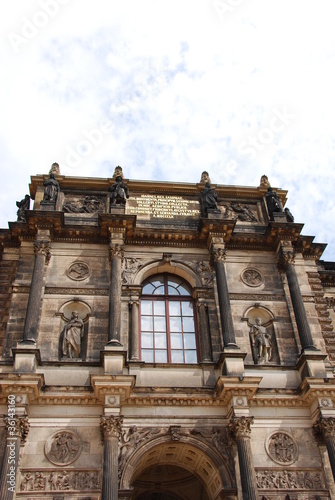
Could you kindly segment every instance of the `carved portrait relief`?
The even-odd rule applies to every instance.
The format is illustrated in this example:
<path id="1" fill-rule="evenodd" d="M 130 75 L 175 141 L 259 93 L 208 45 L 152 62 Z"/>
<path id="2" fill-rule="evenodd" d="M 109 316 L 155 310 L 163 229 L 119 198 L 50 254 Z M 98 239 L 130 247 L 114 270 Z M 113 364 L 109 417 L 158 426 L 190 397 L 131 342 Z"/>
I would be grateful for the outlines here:
<path id="1" fill-rule="evenodd" d="M 247 286 L 254 287 L 260 286 L 263 282 L 263 278 L 261 272 L 254 268 L 247 268 L 242 272 L 241 277 L 242 280 Z"/>
<path id="2" fill-rule="evenodd" d="M 266 451 L 269 457 L 275 462 L 282 465 L 290 465 L 297 461 L 298 455 L 298 447 L 294 439 L 286 432 L 280 431 L 272 434 L 267 440 L 265 444 Z"/>
<path id="3" fill-rule="evenodd" d="M 61 430 L 49 437 L 45 444 L 45 455 L 48 460 L 53 464 L 63 466 L 68 465 L 72 463 L 77 460 L 81 453 L 82 449 L 82 444 L 81 440 L 76 433 L 73 432 L 73 431 Z"/>

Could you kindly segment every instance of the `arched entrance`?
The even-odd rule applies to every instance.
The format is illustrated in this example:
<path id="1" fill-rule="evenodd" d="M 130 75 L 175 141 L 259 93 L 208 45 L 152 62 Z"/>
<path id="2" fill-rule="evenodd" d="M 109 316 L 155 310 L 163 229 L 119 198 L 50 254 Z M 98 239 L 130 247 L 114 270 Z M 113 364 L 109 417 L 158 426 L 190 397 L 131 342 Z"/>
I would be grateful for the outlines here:
<path id="1" fill-rule="evenodd" d="M 214 449 L 200 441 L 189 436 L 187 440 L 175 441 L 162 437 L 154 440 L 141 446 L 129 457 L 122 473 L 120 482 L 121 490 L 132 490 L 131 500 L 215 500 L 229 496 L 234 496 L 235 490 L 230 473 L 223 457 Z"/>

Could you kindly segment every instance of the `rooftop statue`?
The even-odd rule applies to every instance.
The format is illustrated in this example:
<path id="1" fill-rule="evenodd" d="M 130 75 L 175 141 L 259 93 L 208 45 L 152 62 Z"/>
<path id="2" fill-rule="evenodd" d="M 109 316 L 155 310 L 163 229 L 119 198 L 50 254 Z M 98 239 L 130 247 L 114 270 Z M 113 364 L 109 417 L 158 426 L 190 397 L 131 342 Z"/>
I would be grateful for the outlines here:
<path id="1" fill-rule="evenodd" d="M 20 200 L 22 201 L 17 201 L 16 204 L 18 208 L 17 213 L 17 221 L 20 222 L 26 222 L 25 213 L 26 210 L 29 210 L 30 206 L 30 196 L 27 194 L 26 194 L 24 199 Z"/>
<path id="2" fill-rule="evenodd" d="M 117 204 L 121 205 L 125 205 L 126 201 L 129 197 L 129 191 L 127 185 L 123 182 L 123 178 L 122 171 L 121 167 L 116 167 L 115 171 L 117 174 L 115 179 L 115 183 L 107 189 L 111 193 L 110 198 L 111 206 Z"/>
<path id="3" fill-rule="evenodd" d="M 208 215 L 208 210 L 214 210 L 219 211 L 217 203 L 217 195 L 214 188 L 212 188 L 209 181 L 207 181 L 206 180 L 204 189 L 202 189 L 201 194 L 201 201 L 204 213 L 204 215 Z"/>
<path id="4" fill-rule="evenodd" d="M 277 212 L 283 213 L 282 203 L 281 202 L 280 198 L 277 193 L 273 191 L 271 187 L 269 187 L 267 192 L 265 196 L 270 220 L 273 221 L 274 219 L 274 213 L 279 213 Z"/>
<path id="5" fill-rule="evenodd" d="M 55 179 L 55 175 L 51 173 L 48 179 L 43 183 L 44 187 L 45 187 L 44 192 L 43 202 L 52 203 L 56 203 L 57 198 L 59 190 L 60 190 L 59 184 Z"/>

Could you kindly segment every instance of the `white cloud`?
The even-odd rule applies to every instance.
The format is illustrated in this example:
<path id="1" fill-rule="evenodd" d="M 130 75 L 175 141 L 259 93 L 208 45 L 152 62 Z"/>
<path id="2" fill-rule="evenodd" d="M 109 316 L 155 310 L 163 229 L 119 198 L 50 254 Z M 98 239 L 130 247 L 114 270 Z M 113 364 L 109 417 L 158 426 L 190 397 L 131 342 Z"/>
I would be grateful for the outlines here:
<path id="1" fill-rule="evenodd" d="M 317 5 L 310 0 L 242 0 L 220 18 L 212 0 L 126 1 L 106 0 L 17 0 L 2 7 L 1 23 L 2 43 L 0 47 L 2 74 L 0 145 L 2 164 L 2 201 L 0 227 L 7 227 L 7 220 L 16 220 L 16 202 L 26 194 L 31 174 L 48 173 L 51 163 L 58 161 L 64 175 L 111 176 L 115 165 L 122 164 L 126 177 L 133 178 L 198 182 L 203 169 L 209 170 L 213 182 L 240 185 L 258 185 L 261 174 L 267 174 L 272 185 L 289 190 L 287 203 L 298 222 L 305 222 L 304 233 L 316 236 L 315 241 L 330 243 L 323 258 L 335 261 L 335 238 L 332 230 L 334 214 L 333 188 L 334 140 L 332 136 L 334 109 L 334 59 L 333 1 L 327 0 Z M 251 156 L 243 154 L 242 145 L 252 137 L 265 138 L 275 111 L 285 109 L 296 117 Z M 99 128 L 104 119 L 110 121 L 110 130 L 90 153 L 71 163 L 69 151 L 79 151 L 87 134 Z M 54 6 L 55 11 L 35 33 L 15 50 L 11 33 L 21 36 L 40 11 L 47 12 L 45 5 Z"/>

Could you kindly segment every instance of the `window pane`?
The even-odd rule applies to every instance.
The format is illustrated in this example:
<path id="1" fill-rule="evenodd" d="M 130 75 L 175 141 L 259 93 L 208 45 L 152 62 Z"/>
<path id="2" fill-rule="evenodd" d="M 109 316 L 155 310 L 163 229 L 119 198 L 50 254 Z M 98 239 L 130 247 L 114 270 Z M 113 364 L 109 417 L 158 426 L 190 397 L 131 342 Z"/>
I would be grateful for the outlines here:
<path id="1" fill-rule="evenodd" d="M 183 331 L 186 332 L 194 332 L 194 322 L 193 317 L 184 317 L 183 320 Z"/>
<path id="2" fill-rule="evenodd" d="M 180 332 L 182 331 L 181 326 L 181 318 L 179 317 L 170 317 L 170 331 L 173 332 Z"/>
<path id="3" fill-rule="evenodd" d="M 181 350 L 171 350 L 171 359 L 172 363 L 182 363 L 184 362 L 183 351 Z"/>
<path id="4" fill-rule="evenodd" d="M 193 306 L 191 302 L 186 301 L 181 303 L 182 305 L 182 312 L 183 316 L 192 316 L 192 318 L 194 313 L 193 309 Z"/>
<path id="5" fill-rule="evenodd" d="M 141 319 L 141 330 L 144 331 L 151 331 L 153 330 L 153 326 L 152 317 L 150 316 L 142 316 Z"/>
<path id="6" fill-rule="evenodd" d="M 160 317 L 160 316 L 158 317 L 154 317 L 154 330 L 157 331 L 165 332 L 166 330 L 166 326 L 165 317 Z"/>
<path id="7" fill-rule="evenodd" d="M 158 363 L 166 363 L 167 361 L 167 351 L 165 350 L 155 350 L 155 362 Z"/>
<path id="8" fill-rule="evenodd" d="M 187 349 L 196 349 L 195 335 L 193 334 L 184 334 L 184 348 Z"/>
<path id="9" fill-rule="evenodd" d="M 180 295 L 190 295 L 190 293 L 187 288 L 183 287 L 185 286 L 180 285 L 178 288 L 178 291 Z"/>
<path id="10" fill-rule="evenodd" d="M 196 352 L 195 350 L 191 350 L 189 351 L 185 351 L 185 363 L 197 363 L 197 357 Z"/>
<path id="11" fill-rule="evenodd" d="M 141 347 L 144 348 L 153 348 L 153 334 L 151 333 L 142 333 L 141 338 Z"/>
<path id="12" fill-rule="evenodd" d="M 177 334 L 173 333 L 175 334 L 171 334 L 170 338 L 171 344 L 171 348 L 174 349 L 181 349 L 183 348 L 182 339 L 182 334 Z"/>
<path id="13" fill-rule="evenodd" d="M 179 292 L 174 286 L 170 285 L 168 287 L 168 294 L 171 295 L 179 295 Z"/>
<path id="14" fill-rule="evenodd" d="M 147 284 L 143 286 L 142 293 L 142 294 L 146 294 L 151 295 L 153 293 L 154 287 L 151 283 L 147 283 Z"/>
<path id="15" fill-rule="evenodd" d="M 146 300 L 142 300 L 141 303 L 141 314 L 144 315 L 152 315 L 152 302 L 151 300 L 147 301 Z"/>
<path id="16" fill-rule="evenodd" d="M 153 363 L 153 351 L 151 350 L 142 350 L 142 361 L 147 362 Z"/>
<path id="17" fill-rule="evenodd" d="M 165 332 L 163 333 L 155 333 L 155 348 L 165 348 L 166 350 L 167 345 L 166 334 Z"/>
<path id="18" fill-rule="evenodd" d="M 154 301 L 153 304 L 154 310 L 154 314 L 157 315 L 165 316 L 165 302 L 158 300 L 159 301 Z"/>
<path id="19" fill-rule="evenodd" d="M 164 285 L 162 285 L 158 286 L 154 291 L 153 294 L 156 295 L 164 295 Z"/>
<path id="20" fill-rule="evenodd" d="M 169 304 L 169 315 L 172 316 L 179 316 L 181 315 L 180 306 L 180 301 L 170 301 Z"/>

